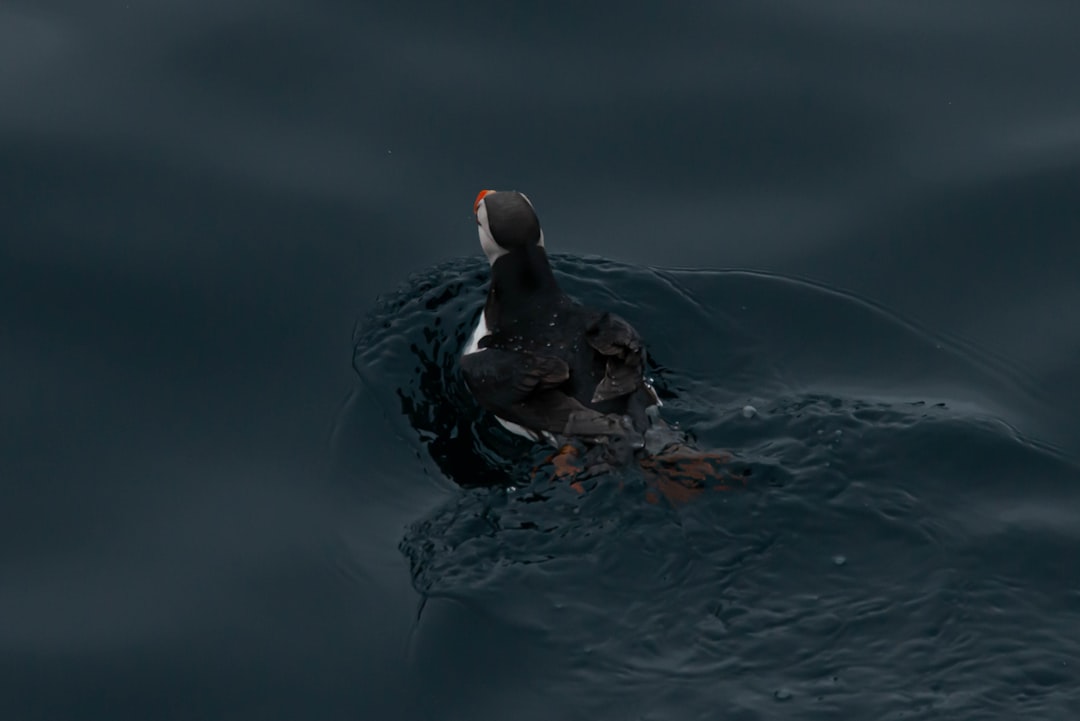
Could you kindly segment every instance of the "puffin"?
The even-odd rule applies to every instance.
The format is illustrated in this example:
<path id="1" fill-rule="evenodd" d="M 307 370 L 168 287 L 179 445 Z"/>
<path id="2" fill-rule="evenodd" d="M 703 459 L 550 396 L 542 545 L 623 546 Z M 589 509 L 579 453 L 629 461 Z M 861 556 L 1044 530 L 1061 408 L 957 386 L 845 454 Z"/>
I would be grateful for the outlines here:
<path id="1" fill-rule="evenodd" d="M 490 266 L 490 282 L 485 303 L 458 363 L 466 385 L 480 406 L 510 432 L 536 442 L 545 442 L 557 447 L 566 442 L 581 441 L 588 445 L 622 449 L 622 455 L 644 447 L 647 434 L 656 421 L 660 399 L 645 375 L 646 351 L 642 338 L 630 323 L 613 313 L 581 305 L 560 289 L 546 252 L 544 234 L 532 201 L 520 191 L 481 190 L 472 205 L 480 242 Z"/>

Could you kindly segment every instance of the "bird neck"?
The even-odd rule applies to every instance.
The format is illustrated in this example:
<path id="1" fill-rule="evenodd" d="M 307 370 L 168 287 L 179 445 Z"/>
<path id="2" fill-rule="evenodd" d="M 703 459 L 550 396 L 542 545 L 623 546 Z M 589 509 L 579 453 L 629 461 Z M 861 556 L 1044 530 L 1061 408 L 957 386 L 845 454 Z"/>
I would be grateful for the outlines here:
<path id="1" fill-rule="evenodd" d="M 525 248 L 512 250 L 496 260 L 492 267 L 492 276 L 487 307 L 488 322 L 500 325 L 513 320 L 523 311 L 538 305 L 546 306 L 562 295 L 555 278 L 545 251 L 541 246 L 532 246 Z"/>

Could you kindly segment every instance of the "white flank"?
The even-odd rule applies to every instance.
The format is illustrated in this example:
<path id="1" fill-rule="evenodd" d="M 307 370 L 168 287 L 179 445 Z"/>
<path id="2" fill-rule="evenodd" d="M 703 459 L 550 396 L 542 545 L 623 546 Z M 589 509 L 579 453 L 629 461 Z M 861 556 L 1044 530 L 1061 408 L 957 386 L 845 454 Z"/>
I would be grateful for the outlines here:
<path id="1" fill-rule="evenodd" d="M 512 433 L 526 438 L 532 441 L 538 441 L 538 435 L 520 425 L 504 419 L 496 415 L 495 418 L 505 429 Z"/>
<path id="2" fill-rule="evenodd" d="M 463 355 L 468 355 L 473 353 L 480 352 L 479 343 L 481 340 L 489 335 L 489 331 L 486 321 L 485 314 L 482 310 L 477 324 L 467 342 Z"/>
<path id="3" fill-rule="evenodd" d="M 554 437 L 546 431 L 542 431 L 538 434 L 525 428 L 519 424 L 506 420 L 496 415 L 496 419 L 505 429 L 514 434 L 535 442 L 541 439 L 554 445 L 555 441 Z M 482 312 L 466 346 L 462 356 L 480 352 L 484 350 L 479 348 L 479 342 L 490 334 L 484 313 Z"/>

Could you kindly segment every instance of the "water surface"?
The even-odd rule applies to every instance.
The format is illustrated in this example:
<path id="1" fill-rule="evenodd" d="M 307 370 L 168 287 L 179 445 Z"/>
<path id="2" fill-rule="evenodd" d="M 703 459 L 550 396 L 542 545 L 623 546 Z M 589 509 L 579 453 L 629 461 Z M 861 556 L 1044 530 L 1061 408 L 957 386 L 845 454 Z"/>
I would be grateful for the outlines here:
<path id="1" fill-rule="evenodd" d="M 0 9 L 0 371 L 4 503 L 0 505 L 0 716 L 13 719 L 56 718 L 1070 718 L 1077 714 L 1076 490 L 1080 269 L 1080 96 L 1075 91 L 1080 19 L 1075 3 L 763 3 L 676 9 L 647 4 L 580 6 L 294 3 L 12 3 Z M 483 271 L 468 205 L 480 187 L 521 188 L 536 202 L 568 291 L 628 316 L 645 334 L 671 414 L 704 445 L 731 450 L 756 481 L 676 508 L 646 502 L 638 478 L 577 493 L 508 482 L 540 452 L 502 436 L 464 395 L 451 362 L 482 296 Z"/>

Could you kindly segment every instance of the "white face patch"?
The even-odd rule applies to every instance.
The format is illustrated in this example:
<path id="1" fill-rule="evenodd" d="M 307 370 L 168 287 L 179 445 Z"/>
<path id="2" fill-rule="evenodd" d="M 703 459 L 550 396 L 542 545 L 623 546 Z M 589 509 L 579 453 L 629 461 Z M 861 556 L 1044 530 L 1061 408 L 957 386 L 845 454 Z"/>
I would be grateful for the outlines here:
<path id="1" fill-rule="evenodd" d="M 500 257 L 509 252 L 497 243 L 494 239 L 491 233 L 485 203 L 481 200 L 478 206 L 476 215 L 478 224 L 478 233 L 481 245 L 489 261 L 489 264 L 493 264 Z"/>
<path id="2" fill-rule="evenodd" d="M 529 205 L 535 213 L 535 208 L 532 203 L 528 196 L 523 193 L 518 193 Z M 544 236 L 543 231 L 541 228 L 539 240 L 537 245 L 540 247 L 544 247 Z"/>

